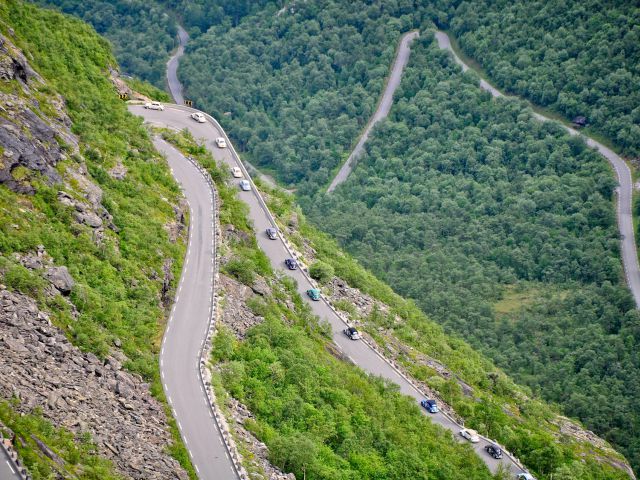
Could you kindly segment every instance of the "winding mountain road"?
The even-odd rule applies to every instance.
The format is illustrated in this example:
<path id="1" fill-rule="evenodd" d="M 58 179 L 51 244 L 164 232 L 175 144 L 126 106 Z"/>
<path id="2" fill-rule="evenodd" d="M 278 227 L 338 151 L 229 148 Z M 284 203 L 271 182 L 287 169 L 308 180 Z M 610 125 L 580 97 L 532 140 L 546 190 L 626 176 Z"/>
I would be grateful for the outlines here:
<path id="1" fill-rule="evenodd" d="M 419 35 L 419 31 L 411 31 L 402 36 L 392 68 L 390 75 L 381 99 L 374 114 L 370 119 L 366 127 L 348 158 L 332 181 L 327 190 L 328 193 L 332 192 L 337 186 L 345 181 L 355 166 L 372 129 L 377 122 L 387 117 L 392 106 L 393 102 L 393 96 L 401 81 L 403 71 L 408 61 L 410 53 L 410 45 Z"/>
<path id="2" fill-rule="evenodd" d="M 214 240 L 214 212 L 213 193 L 202 173 L 175 148 L 163 140 L 155 138 L 154 146 L 165 155 L 174 176 L 182 188 L 189 206 L 190 219 L 188 248 L 174 304 L 165 332 L 160 354 L 160 369 L 164 390 L 185 444 L 200 479 L 234 479 L 238 477 L 207 399 L 199 372 L 200 351 L 207 334 L 213 306 L 212 290 L 214 278 L 215 245 Z"/>
<path id="3" fill-rule="evenodd" d="M 640 307 L 640 269 L 635 239 L 632 211 L 633 182 L 631 172 L 626 162 L 618 155 L 610 149 L 598 142 L 572 128 L 562 125 L 565 130 L 571 135 L 583 138 L 588 146 L 595 149 L 609 161 L 615 171 L 619 185 L 617 189 L 617 217 L 621 240 L 621 255 L 627 283 L 635 301 L 637 307 Z M 450 51 L 456 63 L 461 66 L 464 72 L 471 68 L 459 58 L 451 46 L 450 38 L 445 32 L 437 31 L 435 36 L 440 48 Z M 480 79 L 480 87 L 495 97 L 509 97 L 483 79 Z M 541 121 L 556 121 L 534 111 L 533 116 Z"/>
<path id="4" fill-rule="evenodd" d="M 183 89 L 182 85 L 179 81 L 177 75 L 177 69 L 179 65 L 179 59 L 183 56 L 185 47 L 189 39 L 188 33 L 186 31 L 182 26 L 178 25 L 178 33 L 179 45 L 175 53 L 167 62 L 167 83 L 171 94 L 176 104 L 180 105 L 184 104 Z"/>
<path id="5" fill-rule="evenodd" d="M 203 473 L 208 461 L 213 465 L 209 471 L 213 472 L 222 459 L 213 449 L 219 445 L 217 427 L 206 419 L 204 392 L 200 390 L 201 383 L 196 375 L 196 356 L 205 335 L 205 325 L 213 275 L 210 265 L 211 253 L 206 251 L 210 245 L 211 225 L 207 222 L 211 201 L 192 164 L 180 155 L 170 154 L 169 161 L 174 174 L 185 190 L 193 213 L 189 248 L 192 261 L 185 262 L 180 288 L 170 324 L 165 335 L 165 346 L 161 355 L 166 391 L 172 395 L 172 404 L 195 463 L 199 466 L 200 478 L 235 478 L 227 466 L 225 476 L 208 476 Z M 425 396 L 364 341 L 350 341 L 342 332 L 346 324 L 323 298 L 320 302 L 310 301 L 304 292 L 314 286 L 301 270 L 291 271 L 284 269 L 283 261 L 292 255 L 281 238 L 276 241 L 268 239 L 265 234 L 266 228 L 274 226 L 273 219 L 254 185 L 250 191 L 237 194 L 249 207 L 249 216 L 253 222 L 259 247 L 266 253 L 274 266 L 281 266 L 286 274 L 296 280 L 299 292 L 310 305 L 314 313 L 331 325 L 334 342 L 352 362 L 370 374 L 381 376 L 399 385 L 401 392 L 411 397 L 417 402 Z M 146 110 L 142 106 L 130 105 L 130 111 L 145 118 L 147 122 L 180 130 L 186 128 L 198 139 L 202 139 L 217 161 L 226 164 L 229 168 L 238 166 L 248 175 L 226 134 L 212 117 L 206 115 L 208 122 L 201 124 L 190 119 L 189 114 L 195 110 L 183 106 L 167 105 L 165 111 Z M 500 464 L 514 474 L 524 470 L 507 455 L 501 462 L 488 456 L 483 449 L 490 441 L 483 439 L 472 447 L 492 472 L 496 472 Z M 428 416 L 435 423 L 451 431 L 457 439 L 461 427 L 446 415 L 440 413 Z M 216 137 L 225 137 L 230 148 L 218 149 L 213 141 Z M 168 153 L 173 150 L 158 142 L 157 147 Z M 205 251 L 197 254 L 200 245 L 205 245 Z M 221 471 L 225 472 L 224 466 L 220 466 Z"/>

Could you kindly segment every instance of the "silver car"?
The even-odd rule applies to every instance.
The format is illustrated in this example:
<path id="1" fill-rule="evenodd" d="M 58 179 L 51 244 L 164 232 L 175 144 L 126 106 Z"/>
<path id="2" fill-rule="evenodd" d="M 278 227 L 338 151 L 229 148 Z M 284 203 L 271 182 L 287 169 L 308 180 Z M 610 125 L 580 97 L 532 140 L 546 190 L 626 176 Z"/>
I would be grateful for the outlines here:
<path id="1" fill-rule="evenodd" d="M 164 111 L 165 107 L 160 102 L 154 101 L 153 102 L 149 102 L 144 105 L 144 108 L 147 109 L 155 110 Z"/>

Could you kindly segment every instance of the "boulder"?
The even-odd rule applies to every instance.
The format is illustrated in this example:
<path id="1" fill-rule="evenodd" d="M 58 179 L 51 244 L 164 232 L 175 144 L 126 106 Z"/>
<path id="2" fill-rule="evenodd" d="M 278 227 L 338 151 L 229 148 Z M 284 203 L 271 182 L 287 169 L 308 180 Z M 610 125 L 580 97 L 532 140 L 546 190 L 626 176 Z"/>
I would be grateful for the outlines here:
<path id="1" fill-rule="evenodd" d="M 74 287 L 75 283 L 73 279 L 69 273 L 66 266 L 60 266 L 58 267 L 51 267 L 46 270 L 45 274 L 45 278 L 58 290 L 63 294 L 68 295 Z"/>
<path id="2" fill-rule="evenodd" d="M 108 173 L 113 179 L 118 180 L 123 180 L 126 176 L 128 170 L 127 169 L 123 164 L 119 162 L 112 168 L 108 171 Z"/>
<path id="3" fill-rule="evenodd" d="M 262 296 L 267 296 L 271 295 L 271 289 L 267 283 L 262 277 L 258 277 L 251 286 L 251 290 L 255 293 Z"/>
<path id="4" fill-rule="evenodd" d="M 93 228 L 101 227 L 103 223 L 101 218 L 95 213 L 90 211 L 83 212 L 78 212 L 74 215 L 79 223 L 83 223 Z"/>

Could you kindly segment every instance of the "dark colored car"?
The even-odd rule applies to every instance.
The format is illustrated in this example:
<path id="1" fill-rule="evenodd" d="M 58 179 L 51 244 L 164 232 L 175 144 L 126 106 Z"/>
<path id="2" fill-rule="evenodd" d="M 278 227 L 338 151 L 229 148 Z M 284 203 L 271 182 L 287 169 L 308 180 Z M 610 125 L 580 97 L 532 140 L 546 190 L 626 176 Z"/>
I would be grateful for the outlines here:
<path id="1" fill-rule="evenodd" d="M 422 407 L 424 407 L 428 412 L 433 413 L 438 413 L 439 411 L 436 401 L 432 399 L 425 399 L 420 402 Z"/>
<path id="2" fill-rule="evenodd" d="M 486 452 L 494 458 L 497 459 L 501 459 L 503 456 L 501 448 L 496 445 L 494 445 L 490 444 L 485 447 Z"/>
<path id="3" fill-rule="evenodd" d="M 272 240 L 276 240 L 277 238 L 277 230 L 274 228 L 267 228 L 266 230 L 266 234 L 268 238 Z"/>
<path id="4" fill-rule="evenodd" d="M 289 270 L 296 270 L 298 267 L 298 265 L 295 259 L 291 258 L 289 258 L 285 260 L 285 264 Z"/>
<path id="5" fill-rule="evenodd" d="M 352 340 L 357 340 L 361 338 L 360 334 L 359 333 L 356 328 L 352 327 L 349 327 L 345 329 L 344 328 L 343 332 L 346 336 Z"/>

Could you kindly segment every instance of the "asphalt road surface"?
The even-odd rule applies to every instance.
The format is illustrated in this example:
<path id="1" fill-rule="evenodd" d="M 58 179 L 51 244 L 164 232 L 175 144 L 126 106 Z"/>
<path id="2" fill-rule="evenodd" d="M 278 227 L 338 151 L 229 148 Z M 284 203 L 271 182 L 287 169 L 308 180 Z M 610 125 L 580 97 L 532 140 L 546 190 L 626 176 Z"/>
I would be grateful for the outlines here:
<path id="1" fill-rule="evenodd" d="M 410 53 L 410 45 L 413 40 L 419 36 L 419 31 L 413 31 L 405 34 L 401 39 L 400 43 L 385 90 L 376 110 L 347 160 L 343 165 L 328 187 L 327 192 L 332 192 L 337 186 L 345 181 L 355 166 L 358 158 L 362 152 L 365 144 L 374 125 L 382 119 L 386 118 L 393 103 L 393 97 L 394 93 L 401 81 L 403 71 L 408 61 Z"/>
<path id="2" fill-rule="evenodd" d="M 183 189 L 190 208 L 190 223 L 188 249 L 174 304 L 164 336 L 160 356 L 160 369 L 165 393 L 172 408 L 185 444 L 200 478 L 204 480 L 235 479 L 237 475 L 207 400 L 199 374 L 199 354 L 208 329 L 212 306 L 212 289 L 214 277 L 214 208 L 211 188 L 199 170 L 171 145 L 160 139 L 155 139 L 154 144 L 158 150 L 165 154 L 174 176 Z"/>
<path id="3" fill-rule="evenodd" d="M 184 103 L 182 86 L 177 77 L 177 70 L 180 58 L 184 53 L 184 48 L 189 38 L 188 34 L 182 26 L 178 25 L 178 29 L 179 47 L 167 63 L 167 81 L 170 93 L 175 102 L 180 105 Z"/>
<path id="4" fill-rule="evenodd" d="M 562 125 L 569 134 L 575 136 L 580 136 L 586 141 L 587 145 L 595 149 L 609 161 L 616 173 L 619 185 L 617 189 L 617 217 L 621 240 L 621 250 L 623 265 L 628 286 L 635 300 L 636 306 L 640 308 L 640 271 L 634 233 L 632 210 L 632 193 L 633 183 L 630 169 L 624 160 L 614 152 L 600 143 L 572 128 Z M 467 71 L 470 67 L 463 62 L 452 49 L 449 37 L 445 32 L 439 31 L 435 33 L 439 47 L 450 51 L 455 61 L 461 66 L 463 71 Z M 481 78 L 480 87 L 489 92 L 495 97 L 506 97 L 503 93 Z M 555 121 L 534 111 L 533 116 L 541 121 Z"/>
<path id="5" fill-rule="evenodd" d="M 177 418 L 183 421 L 181 429 L 190 449 L 206 450 L 200 455 L 192 452 L 202 473 L 207 460 L 206 449 L 212 449 L 217 443 L 210 439 L 218 435 L 215 427 L 194 414 L 205 406 L 204 393 L 200 391 L 200 384 L 195 372 L 197 351 L 205 335 L 204 323 L 191 327 L 196 315 L 206 316 L 209 291 L 213 276 L 208 255 L 203 259 L 185 263 L 183 276 L 185 280 L 176 300 L 172 323 L 165 334 L 166 344 L 165 349 L 171 345 L 171 352 L 165 350 L 161 355 L 167 391 L 171 392 Z M 249 207 L 259 246 L 267 255 L 275 267 L 280 268 L 297 281 L 299 292 L 311 306 L 315 314 L 331 325 L 335 343 L 350 360 L 368 373 L 384 377 L 399 385 L 402 392 L 419 402 L 424 396 L 406 379 L 364 342 L 349 340 L 342 332 L 346 325 L 324 300 L 314 302 L 309 299 L 305 292 L 313 287 L 305 275 L 299 270 L 292 271 L 285 269 L 283 261 L 291 256 L 281 238 L 270 240 L 265 233 L 266 228 L 273 226 L 270 216 L 261 203 L 258 192 L 253 188 L 247 192 L 238 190 L 238 195 Z M 166 105 L 165 111 L 146 110 L 142 106 L 130 105 L 130 111 L 143 117 L 152 124 L 163 125 L 180 130 L 188 128 L 196 139 L 202 139 L 218 161 L 226 163 L 228 167 L 241 166 L 239 159 L 231 148 L 220 149 L 215 146 L 214 138 L 227 136 L 210 121 L 200 124 L 189 118 L 189 108 Z M 211 234 L 211 227 L 206 222 L 210 200 L 203 185 L 199 185 L 197 172 L 189 162 L 174 155 L 169 158 L 170 164 L 177 179 L 184 187 L 193 212 L 202 212 L 202 216 L 192 214 L 191 228 L 194 233 L 189 255 L 193 256 L 198 244 L 211 245 L 207 239 Z M 486 454 L 484 448 L 489 442 L 483 439 L 472 447 L 493 473 L 501 463 L 514 474 L 523 471 L 512 459 L 506 457 L 500 462 Z M 434 422 L 451 431 L 456 439 L 461 427 L 442 413 L 432 415 L 422 411 Z M 211 463 L 216 463 L 220 456 L 210 451 Z M 233 179 L 239 184 L 240 179 Z"/>
<path id="6" fill-rule="evenodd" d="M 9 456 L 5 449 L 0 446 L 0 480 L 21 480 L 22 477 L 20 475 L 17 471 L 15 465 Z"/>

